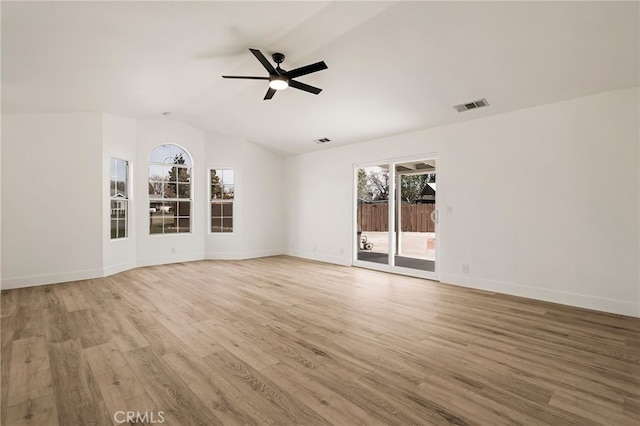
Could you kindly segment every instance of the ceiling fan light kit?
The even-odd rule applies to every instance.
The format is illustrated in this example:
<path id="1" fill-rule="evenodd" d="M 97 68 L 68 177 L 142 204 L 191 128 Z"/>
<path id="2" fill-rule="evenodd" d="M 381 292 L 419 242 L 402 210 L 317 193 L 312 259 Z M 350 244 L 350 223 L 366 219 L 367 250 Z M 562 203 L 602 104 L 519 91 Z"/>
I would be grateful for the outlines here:
<path id="1" fill-rule="evenodd" d="M 270 87 L 276 90 L 282 90 L 286 89 L 289 85 L 289 83 L 288 79 L 283 76 L 273 76 L 272 78 L 271 76 L 269 83 L 269 87 Z"/>
<path id="2" fill-rule="evenodd" d="M 268 80 L 269 88 L 263 100 L 271 100 L 276 91 L 283 90 L 289 86 L 316 95 L 320 93 L 322 89 L 294 80 L 295 78 L 323 70 L 328 68 L 324 61 L 318 62 L 289 71 L 283 69 L 279 66 L 285 60 L 285 55 L 278 52 L 272 54 L 272 59 L 277 64 L 275 68 L 259 50 L 250 48 L 251 53 L 253 54 L 268 72 L 269 76 L 265 77 L 253 76 L 232 76 L 222 75 L 223 78 L 239 79 Z"/>

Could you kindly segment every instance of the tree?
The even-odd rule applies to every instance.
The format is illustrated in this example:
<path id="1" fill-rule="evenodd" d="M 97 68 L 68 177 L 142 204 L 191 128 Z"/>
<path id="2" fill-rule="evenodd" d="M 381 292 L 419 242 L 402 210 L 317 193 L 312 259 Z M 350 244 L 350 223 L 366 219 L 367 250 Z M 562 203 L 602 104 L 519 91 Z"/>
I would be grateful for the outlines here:
<path id="1" fill-rule="evenodd" d="M 165 198 L 190 198 L 190 187 L 189 180 L 190 182 L 189 169 L 184 167 L 173 166 L 169 172 L 169 180 L 165 194 Z M 185 165 L 185 160 L 181 152 L 174 157 L 173 164 L 180 165 Z"/>
<path id="2" fill-rule="evenodd" d="M 153 199 L 156 196 L 160 196 L 162 195 L 162 191 L 165 183 L 162 176 L 157 175 L 153 175 L 149 177 L 149 194 L 154 195 Z"/>
<path id="3" fill-rule="evenodd" d="M 358 177 L 357 175 L 358 183 L 357 189 L 358 193 L 358 202 L 368 202 L 372 201 L 373 197 L 373 193 L 370 187 L 370 184 L 366 172 L 362 169 L 358 169 Z"/>
<path id="4" fill-rule="evenodd" d="M 372 192 L 373 197 L 371 198 L 375 201 L 388 200 L 389 194 L 389 173 L 388 169 L 380 169 L 379 171 L 375 171 L 369 172 L 368 177 L 371 186 Z"/>
<path id="5" fill-rule="evenodd" d="M 400 177 L 401 195 L 402 200 L 411 203 L 415 203 L 421 199 L 429 180 L 429 175 L 423 174 L 417 175 L 404 175 Z"/>
<path id="6" fill-rule="evenodd" d="M 223 188 L 220 181 L 220 177 L 217 175 L 216 170 L 211 170 L 211 195 L 212 199 L 222 199 L 223 197 Z"/>

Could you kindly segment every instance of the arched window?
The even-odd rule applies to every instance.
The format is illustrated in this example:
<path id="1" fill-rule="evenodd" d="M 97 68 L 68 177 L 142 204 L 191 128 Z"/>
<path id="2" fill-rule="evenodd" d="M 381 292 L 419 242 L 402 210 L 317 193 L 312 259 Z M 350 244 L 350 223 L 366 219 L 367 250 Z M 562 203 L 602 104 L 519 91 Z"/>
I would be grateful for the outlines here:
<path id="1" fill-rule="evenodd" d="M 192 162 L 191 158 L 186 151 L 177 145 L 167 144 L 157 146 L 152 152 L 149 158 L 149 190 L 150 234 L 191 233 L 191 184 Z"/>

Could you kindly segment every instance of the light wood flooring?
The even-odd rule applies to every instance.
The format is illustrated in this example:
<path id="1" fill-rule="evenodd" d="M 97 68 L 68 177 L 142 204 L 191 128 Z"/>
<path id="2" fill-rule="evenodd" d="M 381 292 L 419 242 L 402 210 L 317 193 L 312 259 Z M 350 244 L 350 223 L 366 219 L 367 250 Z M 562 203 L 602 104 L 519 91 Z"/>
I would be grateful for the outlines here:
<path id="1" fill-rule="evenodd" d="M 2 425 L 110 425 L 124 419 L 122 412 L 147 413 L 146 424 L 189 425 L 469 425 L 640 425 L 640 321 L 636 319 L 450 286 L 424 280 L 279 256 L 245 261 L 202 261 L 136 269 L 107 278 L 6 291 L 1 295 L 1 347 Z"/>

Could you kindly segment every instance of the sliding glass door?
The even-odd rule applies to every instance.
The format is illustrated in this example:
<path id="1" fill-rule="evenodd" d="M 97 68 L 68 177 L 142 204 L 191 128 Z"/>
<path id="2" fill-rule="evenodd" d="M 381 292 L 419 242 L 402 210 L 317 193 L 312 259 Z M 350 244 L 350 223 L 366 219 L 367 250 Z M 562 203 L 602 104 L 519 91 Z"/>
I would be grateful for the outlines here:
<path id="1" fill-rule="evenodd" d="M 438 279 L 437 268 L 437 221 L 438 217 L 436 183 L 436 158 L 383 162 L 373 165 L 356 165 L 355 170 L 355 218 L 354 223 L 355 235 L 354 265 L 434 279 Z"/>
<path id="2" fill-rule="evenodd" d="M 380 264 L 389 264 L 389 206 L 388 201 L 390 193 L 389 169 L 387 164 L 357 168 L 357 182 L 356 219 L 357 227 L 356 236 L 357 256 L 358 260 Z"/>
<path id="3" fill-rule="evenodd" d="M 426 271 L 435 272 L 436 236 L 435 230 L 437 217 L 436 202 L 436 177 L 435 160 L 424 160 L 426 161 L 400 163 L 395 165 L 396 179 L 396 201 L 397 243 L 395 261 L 396 266 Z"/>

